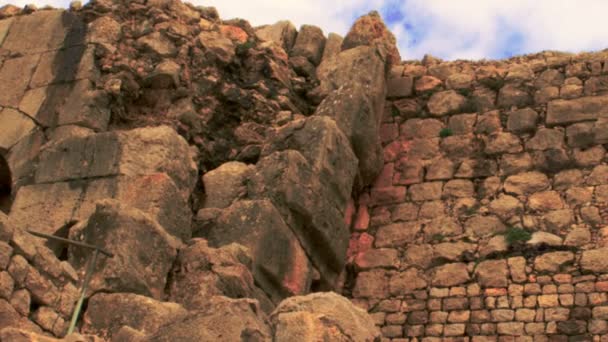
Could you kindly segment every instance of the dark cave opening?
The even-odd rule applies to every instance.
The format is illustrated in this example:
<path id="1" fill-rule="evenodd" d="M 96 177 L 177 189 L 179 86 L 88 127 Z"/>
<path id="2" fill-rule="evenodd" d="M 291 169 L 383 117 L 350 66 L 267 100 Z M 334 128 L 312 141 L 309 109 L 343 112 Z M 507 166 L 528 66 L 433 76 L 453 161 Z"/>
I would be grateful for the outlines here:
<path id="1" fill-rule="evenodd" d="M 0 153 L 0 211 L 4 212 L 5 214 L 9 213 L 12 202 L 12 177 L 10 169 L 7 161 L 4 156 Z"/>

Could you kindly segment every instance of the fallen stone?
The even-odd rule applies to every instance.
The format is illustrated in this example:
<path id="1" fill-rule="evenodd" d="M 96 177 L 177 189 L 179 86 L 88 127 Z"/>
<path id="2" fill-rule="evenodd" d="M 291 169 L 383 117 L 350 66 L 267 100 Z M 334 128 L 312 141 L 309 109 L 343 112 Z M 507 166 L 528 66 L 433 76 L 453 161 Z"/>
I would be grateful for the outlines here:
<path id="1" fill-rule="evenodd" d="M 217 220 L 216 226 L 212 228 L 208 235 L 210 244 L 214 246 L 222 246 L 234 242 L 241 244 L 250 250 L 253 261 L 252 272 L 257 284 L 269 295 L 275 304 L 287 297 L 306 293 L 310 290 L 312 270 L 310 262 L 299 241 L 286 224 L 277 209 L 267 200 L 259 200 L 257 201 L 239 201 L 226 208 Z"/>
<path id="2" fill-rule="evenodd" d="M 322 57 L 326 39 L 323 34 L 323 31 L 318 27 L 310 25 L 302 25 L 296 37 L 295 42 L 290 52 L 290 56 L 302 56 L 308 58 L 309 61 L 315 65 L 319 65 Z"/>
<path id="3" fill-rule="evenodd" d="M 301 153 L 293 150 L 288 150 L 281 152 L 275 152 L 259 161 L 248 185 L 248 193 L 251 199 L 270 199 L 299 240 L 314 264 L 319 270 L 323 280 L 328 286 L 332 285 L 344 264 L 350 236 L 349 230 L 344 223 L 343 216 L 344 207 L 338 207 L 339 202 L 327 187 L 319 179 L 314 170 Z"/>
<path id="4" fill-rule="evenodd" d="M 276 43 L 280 46 L 287 52 L 289 52 L 293 46 L 295 42 L 297 31 L 294 25 L 289 21 L 278 21 L 276 24 L 270 25 L 260 27 L 255 29 L 256 36 L 260 39 L 266 41 L 272 41 Z"/>
<path id="5" fill-rule="evenodd" d="M 139 210 L 126 206 L 115 200 L 106 199 L 98 202 L 95 212 L 85 221 L 70 230 L 70 238 L 96 245 L 115 254 L 112 259 L 100 254 L 89 288 L 90 294 L 97 291 L 118 292 L 129 292 L 149 296 L 156 299 L 162 298 L 167 280 L 167 275 L 177 254 L 177 250 L 181 245 L 178 240 L 172 237 L 155 221 Z M 71 246 L 68 251 L 70 263 L 77 269 L 84 269 L 90 257 L 90 251 Z"/>
<path id="6" fill-rule="evenodd" d="M 186 316 L 188 311 L 178 304 L 167 302 L 161 302 L 148 297 L 130 293 L 99 293 L 94 295 L 89 299 L 87 309 L 84 315 L 83 322 L 82 332 L 99 336 L 105 339 L 112 339 L 123 326 L 128 326 L 144 334 L 153 334 L 157 332 L 160 327 L 173 321 L 178 320 Z"/>
<path id="7" fill-rule="evenodd" d="M 342 46 L 342 50 L 350 49 L 361 45 L 376 46 L 380 48 L 383 54 L 386 54 L 388 64 L 396 65 L 401 62 L 401 58 L 397 48 L 395 36 L 387 29 L 381 17 L 377 11 L 372 11 L 366 15 L 360 17 L 355 21 L 344 39 Z"/>
<path id="8" fill-rule="evenodd" d="M 274 341 L 281 342 L 300 340 L 314 341 L 327 339 L 334 341 L 348 340 L 357 341 L 374 341 L 380 339 L 380 331 L 374 324 L 372 319 L 366 311 L 357 307 L 346 298 L 332 292 L 328 293 L 314 293 L 306 296 L 292 297 L 283 301 L 272 314 L 270 318 L 274 333 Z"/>
<path id="9" fill-rule="evenodd" d="M 209 208 L 227 208 L 235 200 L 242 196 L 246 191 L 246 181 L 248 176 L 252 171 L 252 167 L 240 162 L 229 162 L 223 164 L 217 168 L 208 172 L 203 175 L 203 180 L 206 195 L 204 203 L 204 207 Z"/>
<path id="10" fill-rule="evenodd" d="M 145 339 L 150 342 L 173 341 L 217 341 L 221 340 L 232 341 L 263 341 L 271 339 L 271 331 L 267 323 L 266 317 L 260 309 L 257 301 L 250 299 L 232 299 L 220 296 L 214 296 L 208 300 L 204 308 L 191 312 L 186 316 L 161 327 L 156 333 L 149 336 Z"/>

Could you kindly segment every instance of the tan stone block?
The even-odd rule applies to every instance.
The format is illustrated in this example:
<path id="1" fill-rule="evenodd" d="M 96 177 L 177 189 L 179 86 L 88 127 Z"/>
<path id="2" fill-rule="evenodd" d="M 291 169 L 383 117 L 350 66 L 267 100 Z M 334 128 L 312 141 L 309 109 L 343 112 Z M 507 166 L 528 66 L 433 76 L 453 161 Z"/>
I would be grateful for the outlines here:
<path id="1" fill-rule="evenodd" d="M 523 308 L 525 309 L 520 309 L 516 310 L 515 314 L 515 318 L 517 321 L 528 322 L 534 322 L 534 320 L 536 315 L 536 311 L 532 309 L 527 309 Z"/>
<path id="2" fill-rule="evenodd" d="M 467 310 L 455 310 L 457 311 L 452 311 L 449 313 L 448 320 L 449 323 L 464 323 L 468 322 L 471 315 L 471 311 Z"/>
<path id="3" fill-rule="evenodd" d="M 538 304 L 539 306 L 544 308 L 551 307 L 555 307 L 559 305 L 559 299 L 558 295 L 552 294 L 554 295 L 539 295 L 538 298 Z"/>
<path id="4" fill-rule="evenodd" d="M 548 308 L 544 309 L 544 319 L 546 322 L 553 321 L 565 321 L 569 319 L 570 310 L 566 308 L 558 307 L 554 307 L 556 308 Z"/>
<path id="5" fill-rule="evenodd" d="M 444 336 L 452 337 L 453 336 L 461 336 L 465 334 L 465 330 L 466 326 L 465 324 L 446 324 L 444 327 Z"/>
<path id="6" fill-rule="evenodd" d="M 35 54 L 29 54 L 24 56 L 5 60 L 0 69 L 0 106 L 5 106 L 15 108 L 17 108 L 26 91 L 32 74 L 34 69 L 38 63 L 40 56 Z"/>
<path id="7" fill-rule="evenodd" d="M 497 331 L 499 334 L 506 335 L 523 335 L 524 333 L 524 323 L 522 322 L 503 322 L 501 323 L 497 323 Z"/>
<path id="8" fill-rule="evenodd" d="M 441 324 L 430 324 L 425 326 L 425 335 L 430 336 L 441 336 L 443 332 L 443 325 Z"/>
<path id="9" fill-rule="evenodd" d="M 526 323 L 525 328 L 525 332 L 530 335 L 541 335 L 545 333 L 545 323 Z"/>
<path id="10" fill-rule="evenodd" d="M 574 305 L 574 296 L 571 294 L 560 294 L 559 297 L 560 304 L 563 306 L 570 306 Z"/>

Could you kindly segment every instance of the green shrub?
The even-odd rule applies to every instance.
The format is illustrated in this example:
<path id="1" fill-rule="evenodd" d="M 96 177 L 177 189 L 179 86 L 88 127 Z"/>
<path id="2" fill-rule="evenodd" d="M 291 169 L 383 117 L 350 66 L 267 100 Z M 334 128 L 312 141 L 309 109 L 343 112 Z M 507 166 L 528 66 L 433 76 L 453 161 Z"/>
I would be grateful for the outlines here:
<path id="1" fill-rule="evenodd" d="M 439 135 L 442 139 L 443 138 L 454 135 L 453 134 L 453 131 L 449 128 L 444 128 L 440 130 Z"/>
<path id="2" fill-rule="evenodd" d="M 236 50 L 236 54 L 241 55 L 245 54 L 247 51 L 255 46 L 255 42 L 253 40 L 249 40 L 245 42 L 245 43 L 237 45 Z"/>
<path id="3" fill-rule="evenodd" d="M 532 234 L 528 231 L 524 229 L 515 227 L 509 227 L 505 233 L 506 242 L 510 245 L 511 245 L 517 242 L 525 242 L 531 239 Z"/>

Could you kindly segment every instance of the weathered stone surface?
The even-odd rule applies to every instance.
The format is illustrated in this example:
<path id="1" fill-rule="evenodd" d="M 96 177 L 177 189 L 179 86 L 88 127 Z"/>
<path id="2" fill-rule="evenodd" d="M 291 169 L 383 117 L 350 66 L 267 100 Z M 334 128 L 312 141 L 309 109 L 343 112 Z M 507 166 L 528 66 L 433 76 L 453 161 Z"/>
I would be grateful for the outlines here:
<path id="1" fill-rule="evenodd" d="M 386 271 L 381 269 L 375 269 L 375 270 L 360 272 L 357 276 L 356 283 L 352 293 L 355 298 L 372 298 L 379 299 L 386 298 L 389 294 L 388 280 L 386 277 Z"/>
<path id="2" fill-rule="evenodd" d="M 433 216 L 434 218 L 430 222 L 426 224 L 424 228 L 425 240 L 429 241 L 433 240 L 437 237 L 442 236 L 451 236 L 458 235 L 462 233 L 462 228 L 459 222 L 453 218 L 448 216 L 441 216 L 436 211 Z"/>
<path id="3" fill-rule="evenodd" d="M 544 232 L 534 232 L 531 237 L 532 238 L 525 243 L 533 245 L 539 245 L 544 244 L 550 246 L 561 246 L 563 243 L 563 239 L 556 235 L 550 233 Z"/>
<path id="4" fill-rule="evenodd" d="M 121 25 L 117 21 L 112 18 L 108 16 L 103 16 L 88 24 L 87 33 L 87 41 L 91 43 L 106 43 L 115 44 L 121 37 Z"/>
<path id="5" fill-rule="evenodd" d="M 2 63 L 0 70 L 0 106 L 9 106 L 15 108 L 18 106 L 27 88 L 32 74 L 39 60 L 39 55 L 26 55 L 26 56 L 8 59 Z"/>
<path id="6" fill-rule="evenodd" d="M 158 331 L 161 326 L 170 322 L 181 319 L 187 315 L 187 310 L 177 303 L 161 302 L 148 297 L 130 293 L 116 293 L 112 294 L 100 293 L 94 295 L 89 299 L 88 306 L 83 319 L 84 323 L 82 328 L 82 332 L 96 335 L 106 339 L 110 339 L 119 331 L 122 326 L 128 326 L 145 334 L 152 334 Z"/>
<path id="7" fill-rule="evenodd" d="M 563 146 L 564 142 L 564 131 L 557 129 L 552 129 L 540 128 L 536 133 L 526 144 L 526 150 L 543 150 L 559 148 Z"/>
<path id="8" fill-rule="evenodd" d="M 272 41 L 276 43 L 282 47 L 287 52 L 291 50 L 295 41 L 297 33 L 295 26 L 289 21 L 279 21 L 274 24 L 260 27 L 255 29 L 255 33 L 258 38 L 262 40 L 268 41 Z"/>
<path id="9" fill-rule="evenodd" d="M 217 249 L 209 247 L 206 240 L 200 239 L 195 239 L 190 246 L 181 250 L 179 254 L 168 285 L 168 295 L 170 300 L 181 304 L 189 310 L 195 310 L 204 307 L 209 298 L 216 295 L 221 295 L 233 298 L 257 298 L 260 302 L 260 306 L 267 312 L 273 310 L 273 305 L 263 292 L 254 286 L 254 280 L 251 272 L 252 258 L 244 246 L 232 243 Z"/>
<path id="10" fill-rule="evenodd" d="M 520 139 L 516 135 L 509 133 L 498 132 L 490 135 L 487 140 L 484 152 L 488 154 L 517 153 L 522 151 L 522 147 Z"/>
<path id="11" fill-rule="evenodd" d="M 501 194 L 498 198 L 492 201 L 489 206 L 490 212 L 498 216 L 503 220 L 507 220 L 512 217 L 519 215 L 523 213 L 523 204 L 516 198 L 512 196 Z"/>
<path id="12" fill-rule="evenodd" d="M 466 98 L 456 92 L 452 90 L 447 91 L 439 92 L 432 95 L 427 104 L 430 114 L 434 116 L 442 116 L 456 112 L 462 108 L 466 102 Z"/>
<path id="13" fill-rule="evenodd" d="M 601 248 L 597 249 L 589 250 L 583 252 L 580 262 L 582 268 L 588 271 L 600 273 L 608 272 L 608 259 L 606 256 L 608 252 L 608 248 Z"/>
<path id="14" fill-rule="evenodd" d="M 8 19 L 0 21 L 0 45 L 1 47 L 7 35 L 10 28 L 14 21 L 14 18 L 8 18 Z"/>
<path id="15" fill-rule="evenodd" d="M 144 80 L 144 84 L 148 86 L 153 89 L 169 89 L 174 88 L 179 86 L 180 82 L 181 66 L 172 60 L 165 60 L 157 65 L 154 69 Z"/>
<path id="16" fill-rule="evenodd" d="M 56 10 L 39 11 L 29 15 L 18 17 L 13 24 L 3 44 L 2 48 L 15 52 L 19 52 L 25 54 L 29 54 L 57 49 L 63 47 L 67 47 L 84 44 L 85 38 L 85 28 L 81 19 L 73 13 Z"/>
<path id="17" fill-rule="evenodd" d="M 348 340 L 359 341 L 374 341 L 380 338 L 380 332 L 367 312 L 355 306 L 347 299 L 337 294 L 331 293 L 314 293 L 306 296 L 292 297 L 283 301 L 272 314 L 270 318 L 274 333 L 274 341 L 283 342 L 301 340 L 313 341 L 326 339 L 334 341 Z"/>
<path id="18" fill-rule="evenodd" d="M 531 195 L 528 200 L 528 207 L 534 210 L 539 211 L 543 211 L 556 210 L 564 208 L 564 202 L 558 192 L 554 191 L 541 191 L 543 192 L 538 192 Z"/>
<path id="19" fill-rule="evenodd" d="M 202 47 L 207 51 L 207 55 L 212 58 L 216 59 L 222 63 L 227 64 L 233 60 L 235 56 L 235 47 L 232 41 L 228 38 L 215 31 L 203 31 L 198 35 L 198 40 Z M 168 47 L 164 50 L 168 51 L 173 51 Z"/>
<path id="20" fill-rule="evenodd" d="M 138 38 L 136 42 L 145 51 L 161 57 L 174 57 L 178 51 L 172 41 L 160 32 L 157 31 Z M 203 38 L 198 37 L 201 43 L 213 42 L 211 43 L 217 43 L 222 37 L 213 32 L 203 32 Z M 213 36 L 208 40 L 206 35 L 212 35 L 214 34 L 218 36 Z M 218 43 L 224 43 L 223 40 Z M 232 55 L 235 53 L 232 50 Z M 232 44 L 230 40 L 227 41 Z"/>
<path id="21" fill-rule="evenodd" d="M 478 246 L 474 244 L 459 241 L 457 242 L 450 242 L 440 243 L 433 246 L 434 258 L 441 260 L 456 261 L 460 259 L 462 255 L 466 253 L 473 254 Z"/>
<path id="22" fill-rule="evenodd" d="M 139 210 L 125 206 L 115 200 L 104 200 L 98 202 L 96 210 L 87 220 L 70 230 L 70 238 L 79 240 L 84 238 L 84 242 L 97 245 L 115 254 L 113 258 L 100 256 L 89 286 L 91 292 L 103 290 L 110 292 L 129 292 L 145 295 L 158 299 L 162 298 L 166 282 L 166 276 L 177 254 L 177 250 L 181 245 L 178 240 L 172 237 L 155 221 Z M 90 255 L 89 251 L 69 246 L 70 263 L 79 269 L 85 268 Z"/>
<path id="23" fill-rule="evenodd" d="M 323 34 L 323 31 L 318 27 L 310 25 L 302 25 L 296 37 L 295 42 L 290 52 L 290 56 L 302 56 L 308 58 L 309 61 L 315 65 L 319 65 L 322 57 L 326 39 Z"/>
<path id="24" fill-rule="evenodd" d="M 96 134 L 91 136 L 70 138 L 51 145 L 42 152 L 40 158 L 40 165 L 36 174 L 36 181 L 40 183 L 53 182 L 84 178 L 120 175 L 133 176 L 161 172 L 167 173 L 173 180 L 184 198 L 188 197 L 195 185 L 197 173 L 196 168 L 187 142 L 172 129 L 166 126 L 160 126 L 152 128 L 141 128 L 128 131 L 120 131 Z"/>
<path id="25" fill-rule="evenodd" d="M 433 268 L 431 271 L 431 283 L 433 286 L 446 287 L 459 285 L 469 281 L 470 277 L 467 268 L 466 264 L 462 263 L 453 263 L 451 264 L 447 264 Z"/>
<path id="26" fill-rule="evenodd" d="M 248 188 L 249 196 L 254 199 L 262 199 L 269 198 L 280 212 L 288 225 L 296 235 L 326 282 L 332 283 L 344 264 L 350 233 L 343 220 L 343 208 L 339 206 L 339 202 L 328 187 L 322 184 L 311 166 L 299 152 L 292 150 L 288 150 L 281 152 L 275 152 L 259 161 Z"/>
<path id="27" fill-rule="evenodd" d="M 381 17 L 377 11 L 371 11 L 366 15 L 359 17 L 352 26 L 344 39 L 342 46 L 342 50 L 350 49 L 361 45 L 376 46 L 379 50 L 381 54 L 386 55 L 386 59 L 389 64 L 395 65 L 401 63 L 401 58 L 397 48 L 395 36 L 387 29 Z"/>
<path id="28" fill-rule="evenodd" d="M 256 281 L 266 293 L 270 295 L 272 300 L 276 303 L 286 297 L 307 293 L 310 287 L 312 270 L 309 260 L 296 237 L 282 219 L 278 210 L 267 199 L 257 201 L 239 201 L 234 203 L 223 212 L 217 220 L 217 224 L 209 233 L 209 243 L 215 246 L 220 246 L 235 242 L 239 243 L 249 248 L 253 259 L 253 275 Z"/>
<path id="29" fill-rule="evenodd" d="M 343 41 L 343 37 L 338 34 L 334 33 L 329 33 L 326 42 L 323 52 L 323 57 L 322 55 L 321 63 L 325 63 L 324 62 L 334 58 L 340 53 Z"/>
<path id="30" fill-rule="evenodd" d="M 30 133 L 36 126 L 33 120 L 13 109 L 7 108 L 0 111 L 0 152 L 6 152 L 13 146 Z"/>
<path id="31" fill-rule="evenodd" d="M 0 326 L 3 328 L 11 327 L 19 329 L 22 329 L 38 333 L 40 333 L 43 331 L 39 327 L 27 319 L 23 317 L 4 299 L 0 299 Z M 11 341 L 11 339 L 5 339 L 6 335 L 6 329 L 2 329 L 0 332 L 0 336 L 4 342 L 4 340 Z M 11 336 L 10 334 L 7 336 Z"/>
<path id="32" fill-rule="evenodd" d="M 598 96 L 586 97 L 570 100 L 556 100 L 549 102 L 547 110 L 547 117 L 546 122 L 548 126 L 563 125 L 574 123 L 582 121 L 591 120 L 599 118 L 601 113 L 608 103 L 608 96 Z"/>
<path id="33" fill-rule="evenodd" d="M 387 97 L 391 98 L 394 97 L 407 97 L 412 95 L 413 87 L 413 78 L 408 76 L 403 76 L 396 78 L 390 78 L 387 83 Z"/>
<path id="34" fill-rule="evenodd" d="M 264 314 L 261 310 L 257 301 L 250 299 L 232 299 L 220 296 L 214 296 L 208 300 L 204 308 L 191 312 L 186 316 L 161 327 L 157 332 L 146 338 L 147 341 L 156 342 L 167 341 L 215 341 L 219 340 L 236 341 L 243 339 L 247 341 L 263 341 L 271 338 L 271 332 Z"/>
<path id="35" fill-rule="evenodd" d="M 475 270 L 475 274 L 479 283 L 483 287 L 506 287 L 508 284 L 508 279 L 509 272 L 506 260 L 486 260 L 478 264 Z"/>
<path id="36" fill-rule="evenodd" d="M 376 235 L 375 243 L 376 247 L 385 247 L 402 246 L 407 243 L 414 241 L 416 235 L 421 229 L 421 225 L 416 222 L 400 222 L 380 227 Z"/>
<path id="37" fill-rule="evenodd" d="M 552 252 L 546 253 L 537 257 L 534 262 L 534 266 L 536 271 L 541 272 L 559 272 L 561 267 L 566 264 L 573 262 L 574 258 L 574 254 L 571 252 L 562 251 L 564 252 Z"/>
<path id="38" fill-rule="evenodd" d="M 252 172 L 252 167 L 240 162 L 228 162 L 215 169 L 208 172 L 203 175 L 203 180 L 205 187 L 205 198 L 204 207 L 209 208 L 227 208 L 236 199 L 243 195 L 246 190 L 246 186 L 245 182 L 250 172 Z"/>
<path id="39" fill-rule="evenodd" d="M 497 101 L 497 106 L 503 108 L 509 108 L 513 106 L 520 107 L 524 107 L 532 103 L 532 97 L 522 88 L 515 84 L 507 84 L 501 88 L 498 94 Z"/>
<path id="40" fill-rule="evenodd" d="M 347 85 L 331 93 L 318 107 L 315 114 L 322 116 L 328 116 L 334 119 L 338 127 L 346 136 L 350 142 L 353 150 L 359 161 L 360 186 L 369 185 L 376 177 L 382 168 L 383 156 L 379 136 L 380 120 L 382 111 L 376 105 L 378 100 L 375 96 L 384 94 L 385 85 L 381 82 L 380 89 L 371 90 L 358 84 Z M 374 66 L 380 67 L 382 65 L 374 62 Z"/>
<path id="41" fill-rule="evenodd" d="M 465 230 L 466 234 L 481 237 L 492 235 L 506 231 L 506 227 L 500 219 L 495 216 L 491 215 L 485 216 L 480 216 L 478 215 L 473 217 L 466 221 L 465 226 Z"/>
<path id="42" fill-rule="evenodd" d="M 423 289 L 427 287 L 427 281 L 425 276 L 419 271 L 415 268 L 411 268 L 403 272 L 397 273 L 396 275 L 392 276 L 389 282 L 389 289 L 391 296 L 400 296 L 410 294 L 414 291 L 419 289 Z"/>
<path id="43" fill-rule="evenodd" d="M 269 143 L 264 146 L 261 153 L 262 158 L 274 152 L 291 149 L 299 151 L 307 160 L 322 182 L 329 188 L 340 207 L 345 207 L 351 194 L 354 180 L 357 173 L 357 158 L 351 149 L 348 139 L 337 126 L 335 121 L 328 117 L 313 116 L 303 121 L 299 120 L 283 126 L 268 138 Z"/>
<path id="44" fill-rule="evenodd" d="M 505 192 L 514 194 L 519 195 L 526 195 L 547 189 L 550 185 L 549 181 L 546 175 L 539 172 L 534 171 L 532 172 L 527 172 L 514 175 L 508 177 L 505 181 L 504 188 Z"/>
<path id="45" fill-rule="evenodd" d="M 33 75 L 29 85 L 30 88 L 36 88 L 49 85 L 49 84 L 70 82 L 86 78 L 92 79 L 95 75 L 96 69 L 94 62 L 94 48 L 81 45 L 62 50 L 47 52 L 41 55 L 40 60 Z"/>

